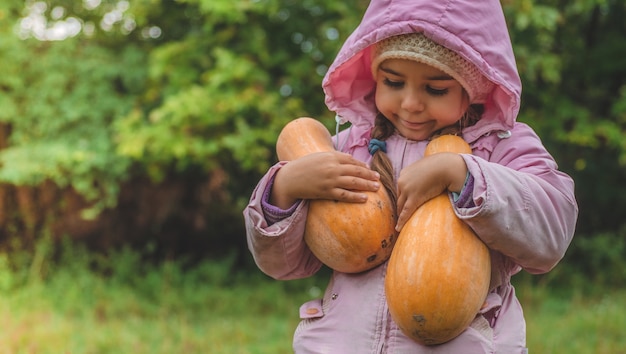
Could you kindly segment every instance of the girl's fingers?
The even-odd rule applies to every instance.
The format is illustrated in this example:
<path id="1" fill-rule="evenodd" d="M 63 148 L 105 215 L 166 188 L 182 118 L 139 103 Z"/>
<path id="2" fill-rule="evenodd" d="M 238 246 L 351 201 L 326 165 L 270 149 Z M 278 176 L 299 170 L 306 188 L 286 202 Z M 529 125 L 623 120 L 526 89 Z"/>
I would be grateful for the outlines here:
<path id="1" fill-rule="evenodd" d="M 362 203 L 367 201 L 367 194 L 360 192 L 356 192 L 344 189 L 336 189 L 331 193 L 334 197 L 329 199 L 343 202 L 354 203 Z"/>
<path id="2" fill-rule="evenodd" d="M 376 180 L 372 180 L 351 176 L 342 176 L 337 179 L 337 183 L 336 187 L 342 189 L 353 191 L 369 191 L 376 192 L 380 187 L 380 183 Z"/>
<path id="3" fill-rule="evenodd" d="M 413 198 L 399 197 L 398 200 L 397 209 L 399 212 L 398 219 L 396 227 L 396 231 L 399 232 L 408 220 L 422 203 L 426 201 Z"/>
<path id="4" fill-rule="evenodd" d="M 348 176 L 352 176 L 361 178 L 369 180 L 377 180 L 381 177 L 377 172 L 370 169 L 366 164 L 351 157 L 349 159 L 339 162 L 343 163 L 340 165 L 341 169 L 341 175 Z"/>

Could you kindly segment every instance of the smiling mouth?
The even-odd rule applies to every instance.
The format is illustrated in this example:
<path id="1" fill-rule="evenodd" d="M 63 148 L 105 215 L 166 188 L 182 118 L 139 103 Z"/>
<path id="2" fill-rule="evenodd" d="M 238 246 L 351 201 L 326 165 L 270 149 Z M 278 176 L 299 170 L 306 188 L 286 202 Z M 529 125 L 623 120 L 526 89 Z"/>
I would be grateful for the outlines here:
<path id="1" fill-rule="evenodd" d="M 427 122 L 411 122 L 406 120 L 402 120 L 403 124 L 408 128 L 413 129 L 420 129 L 426 126 L 427 126 Z"/>

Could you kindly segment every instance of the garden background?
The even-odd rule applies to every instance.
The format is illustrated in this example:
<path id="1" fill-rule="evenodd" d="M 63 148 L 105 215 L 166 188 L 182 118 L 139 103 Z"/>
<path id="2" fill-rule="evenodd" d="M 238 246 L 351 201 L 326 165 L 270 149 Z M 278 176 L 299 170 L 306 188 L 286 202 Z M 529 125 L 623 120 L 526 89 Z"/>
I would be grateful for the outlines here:
<path id="1" fill-rule="evenodd" d="M 288 353 L 300 303 L 321 294 L 328 274 L 299 281 L 279 282 L 265 277 L 255 267 L 246 247 L 242 211 L 261 174 L 276 161 L 273 144 L 282 125 L 298 116 L 313 116 L 332 126 L 335 118 L 325 107 L 320 82 L 339 47 L 359 21 L 368 2 L 364 0 L 75 0 L 20 1 L 4 0 L 0 3 L 0 300 L 0 353 Z M 626 3 L 622 0 L 502 0 L 524 86 L 520 120 L 533 126 L 564 171 L 575 178 L 580 212 L 576 236 L 564 260 L 549 274 L 537 276 L 520 274 L 514 279 L 527 316 L 529 348 L 536 353 L 626 353 L 626 217 L 626 40 Z"/>

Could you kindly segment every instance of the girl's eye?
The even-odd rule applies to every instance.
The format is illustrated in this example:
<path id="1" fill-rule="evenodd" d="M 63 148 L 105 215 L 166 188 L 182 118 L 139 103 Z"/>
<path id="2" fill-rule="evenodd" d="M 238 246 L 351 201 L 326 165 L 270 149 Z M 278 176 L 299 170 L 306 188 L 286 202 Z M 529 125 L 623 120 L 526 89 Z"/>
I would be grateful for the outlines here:
<path id="1" fill-rule="evenodd" d="M 442 96 L 448 93 L 449 90 L 447 88 L 441 89 L 437 89 L 430 86 L 427 86 L 426 89 L 428 93 L 434 96 Z"/>
<path id="2" fill-rule="evenodd" d="M 399 81 L 394 81 L 387 78 L 384 78 L 383 81 L 384 84 L 389 87 L 394 88 L 399 88 L 403 87 L 404 83 L 405 82 Z"/>

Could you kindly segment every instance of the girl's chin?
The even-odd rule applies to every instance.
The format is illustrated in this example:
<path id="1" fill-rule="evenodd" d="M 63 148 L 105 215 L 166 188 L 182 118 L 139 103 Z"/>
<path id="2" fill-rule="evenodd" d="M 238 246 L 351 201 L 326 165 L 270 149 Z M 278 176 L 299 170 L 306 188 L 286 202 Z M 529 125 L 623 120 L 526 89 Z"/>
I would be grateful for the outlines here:
<path id="1" fill-rule="evenodd" d="M 433 132 L 428 129 L 408 129 L 404 127 L 400 128 L 402 129 L 398 129 L 398 131 L 401 135 L 407 139 L 416 141 L 425 140 L 429 138 L 432 134 Z"/>
<path id="2" fill-rule="evenodd" d="M 428 138 L 433 132 L 432 130 L 433 126 L 430 122 L 420 123 L 413 123 L 405 121 L 399 121 L 399 130 L 402 135 L 412 140 L 423 140 Z"/>

